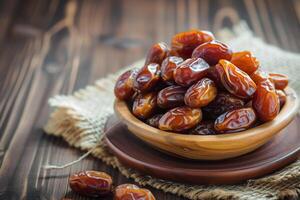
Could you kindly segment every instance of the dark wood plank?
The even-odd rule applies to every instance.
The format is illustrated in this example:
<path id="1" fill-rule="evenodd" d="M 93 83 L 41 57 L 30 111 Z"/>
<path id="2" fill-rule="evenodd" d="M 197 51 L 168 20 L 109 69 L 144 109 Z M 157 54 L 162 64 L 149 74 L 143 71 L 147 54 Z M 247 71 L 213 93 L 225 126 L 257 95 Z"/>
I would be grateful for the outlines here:
<path id="1" fill-rule="evenodd" d="M 71 197 L 75 199 L 85 199 L 70 192 L 67 182 L 67 178 L 69 174 L 82 169 L 96 169 L 105 171 L 112 174 L 116 183 L 132 182 L 121 175 L 117 171 L 106 166 L 98 160 L 89 157 L 82 162 L 67 169 L 56 171 L 41 171 L 41 166 L 46 163 L 65 163 L 79 157 L 83 152 L 69 148 L 66 143 L 57 138 L 45 136 L 41 128 L 46 122 L 50 110 L 47 105 L 47 99 L 51 96 L 62 93 L 67 94 L 90 83 L 142 57 L 147 50 L 148 46 L 156 41 L 169 41 L 174 33 L 190 28 L 198 27 L 215 31 L 225 27 L 230 27 L 240 20 L 246 20 L 253 31 L 268 42 L 290 51 L 299 52 L 300 48 L 299 34 L 300 6 L 299 1 L 295 0 L 249 0 L 240 1 L 234 0 L 174 0 L 156 0 L 152 1 L 142 0 L 112 0 L 70 1 L 48 0 L 43 1 L 33 0 L 18 1 L 14 0 L 0 1 L 0 5 L 0 110 L 0 199 L 59 199 L 64 196 Z M 174 200 L 183 198 L 153 190 L 158 199 L 170 199 Z"/>

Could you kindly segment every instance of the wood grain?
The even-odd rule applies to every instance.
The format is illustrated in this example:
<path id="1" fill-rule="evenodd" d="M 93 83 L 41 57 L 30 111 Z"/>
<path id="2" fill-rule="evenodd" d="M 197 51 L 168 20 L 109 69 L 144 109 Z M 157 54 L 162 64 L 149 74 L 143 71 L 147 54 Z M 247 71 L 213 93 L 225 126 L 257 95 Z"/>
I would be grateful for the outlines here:
<path id="1" fill-rule="evenodd" d="M 68 94 L 77 89 L 82 87 L 143 57 L 149 45 L 156 41 L 169 41 L 171 36 L 176 32 L 195 27 L 216 31 L 224 27 L 230 27 L 241 19 L 246 20 L 253 31 L 268 42 L 290 51 L 299 52 L 300 48 L 300 17 L 299 0 L 246 0 L 242 1 L 230 0 L 199 0 L 156 0 L 152 1 L 142 0 L 99 0 L 81 1 L 71 0 L 67 1 L 51 0 L 40 1 L 36 0 L 7 0 L 0 3 L 0 108 L 0 199 L 59 199 L 65 196 L 76 199 L 84 199 L 71 192 L 66 181 L 69 174 L 82 169 L 94 169 L 103 170 L 113 175 L 115 183 L 131 182 L 114 170 L 90 157 L 82 162 L 67 169 L 56 171 L 42 171 L 41 166 L 46 163 L 65 163 L 77 158 L 83 153 L 70 148 L 61 139 L 47 136 L 43 132 L 41 128 L 45 123 L 50 111 L 47 105 L 47 99 L 55 94 Z M 176 200 L 181 198 L 158 191 L 152 190 L 159 200 Z"/>

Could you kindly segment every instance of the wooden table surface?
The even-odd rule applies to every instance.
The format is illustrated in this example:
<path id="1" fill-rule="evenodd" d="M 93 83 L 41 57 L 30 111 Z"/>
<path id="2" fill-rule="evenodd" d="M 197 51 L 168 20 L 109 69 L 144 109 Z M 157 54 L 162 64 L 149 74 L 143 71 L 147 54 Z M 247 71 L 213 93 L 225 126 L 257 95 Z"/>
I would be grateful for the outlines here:
<path id="1" fill-rule="evenodd" d="M 300 47 L 300 0 L 236 0 L 205 0 L 201 1 L 193 0 L 153 0 L 111 0 L 90 1 L 30 0 L 9 0 L 0 2 L 0 145 L 0 199 L 60 199 L 64 197 L 75 199 L 87 199 L 70 192 L 67 180 L 68 176 L 73 172 L 86 169 L 95 169 L 105 171 L 112 175 L 115 183 L 133 182 L 121 175 L 118 171 L 106 166 L 100 161 L 90 157 L 71 167 L 63 170 L 45 171 L 40 168 L 46 163 L 55 163 L 62 164 L 78 158 L 83 153 L 70 147 L 59 138 L 47 136 L 43 133 L 42 128 L 48 117 L 50 110 L 47 104 L 47 99 L 56 94 L 69 94 L 82 87 L 144 56 L 148 46 L 157 41 L 169 41 L 174 33 L 194 27 L 216 31 L 224 27 L 230 27 L 241 20 L 245 20 L 256 35 L 268 42 L 287 50 L 299 53 Z M 152 189 L 158 200 L 177 200 L 181 198 Z"/>

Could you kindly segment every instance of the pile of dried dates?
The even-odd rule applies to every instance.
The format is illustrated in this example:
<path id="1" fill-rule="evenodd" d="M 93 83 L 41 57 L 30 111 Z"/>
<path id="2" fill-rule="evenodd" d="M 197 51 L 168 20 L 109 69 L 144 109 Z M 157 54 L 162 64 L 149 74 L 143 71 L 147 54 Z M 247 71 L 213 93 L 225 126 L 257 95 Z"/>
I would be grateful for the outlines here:
<path id="1" fill-rule="evenodd" d="M 118 79 L 114 89 L 115 95 L 119 100 L 126 101 L 135 116 L 151 126 L 167 131 L 189 134 L 205 135 L 236 132 L 248 129 L 257 125 L 275 119 L 286 100 L 285 88 L 288 84 L 288 77 L 282 74 L 268 73 L 261 69 L 259 61 L 253 56 L 252 52 L 247 51 L 233 52 L 227 45 L 215 40 L 212 33 L 199 30 L 191 30 L 174 35 L 170 47 L 165 43 L 158 43 L 153 45 L 148 52 L 144 66 L 139 69 L 132 69 L 122 74 Z"/>

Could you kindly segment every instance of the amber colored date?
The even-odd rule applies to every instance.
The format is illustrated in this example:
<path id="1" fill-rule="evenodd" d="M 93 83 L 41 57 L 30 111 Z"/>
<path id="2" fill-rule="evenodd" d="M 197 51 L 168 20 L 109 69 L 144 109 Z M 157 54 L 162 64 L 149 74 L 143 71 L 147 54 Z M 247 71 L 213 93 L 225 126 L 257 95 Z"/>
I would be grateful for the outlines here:
<path id="1" fill-rule="evenodd" d="M 159 121 L 159 128 L 162 130 L 179 132 L 192 128 L 198 124 L 201 121 L 202 117 L 202 113 L 200 109 L 195 109 L 185 106 L 181 107 L 178 107 L 170 110 L 163 115 Z"/>
<path id="2" fill-rule="evenodd" d="M 257 85 L 257 89 L 253 97 L 252 104 L 253 107 L 256 112 L 259 119 L 264 122 L 270 121 L 274 119 L 278 114 L 280 109 L 280 104 L 279 99 L 276 93 L 276 91 L 273 84 L 272 84 L 270 80 L 269 80 L 261 82 Z"/>
<path id="3" fill-rule="evenodd" d="M 202 44 L 213 40 L 214 38 L 213 34 L 211 32 L 205 31 L 195 30 L 192 30 L 188 31 L 179 33 L 174 36 L 173 37 L 171 43 L 171 48 L 172 52 L 176 52 L 174 54 L 179 56 L 185 59 L 190 58 L 194 49 L 198 46 Z"/>
<path id="4" fill-rule="evenodd" d="M 152 117 L 148 119 L 147 118 L 147 122 L 146 120 L 147 124 L 153 127 L 158 128 L 159 126 L 159 122 L 160 118 L 164 115 L 162 114 L 157 114 Z"/>
<path id="5" fill-rule="evenodd" d="M 114 196 L 114 200 L 155 200 L 155 198 L 152 193 L 148 190 L 143 188 L 139 188 L 139 187 L 133 184 L 124 184 L 117 186 L 115 189 Z"/>
<path id="6" fill-rule="evenodd" d="M 229 60 L 230 62 L 232 55 L 232 50 L 226 45 L 220 42 L 216 41 L 212 41 L 200 45 L 193 51 L 192 56 L 194 58 L 201 58 L 205 60 L 210 66 L 216 65 L 219 61 L 221 59 Z"/>
<path id="7" fill-rule="evenodd" d="M 270 79 L 273 83 L 276 89 L 281 90 L 285 89 L 287 86 L 289 82 L 288 77 L 286 75 L 275 73 L 269 73 L 269 77 Z"/>
<path id="8" fill-rule="evenodd" d="M 248 74 L 249 75 L 250 75 L 258 69 L 259 65 L 259 64 L 258 60 L 254 57 L 252 56 L 251 52 L 247 51 L 242 51 L 240 52 L 236 52 L 232 54 L 231 63 L 232 63 L 237 67 Z"/>
<path id="9" fill-rule="evenodd" d="M 219 116 L 215 121 L 214 127 L 216 131 L 221 132 L 219 133 L 228 132 L 235 132 L 247 129 L 249 128 L 255 123 L 256 119 L 256 115 L 253 109 L 251 108 L 240 108 L 242 109 L 233 110 L 225 113 Z"/>
<path id="10" fill-rule="evenodd" d="M 145 65 L 149 65 L 151 63 L 156 63 L 160 65 L 161 65 L 162 61 L 169 55 L 169 51 L 170 51 L 166 43 L 162 42 L 161 42 L 153 45 L 149 50 L 146 57 Z"/>
<path id="11" fill-rule="evenodd" d="M 139 70 L 134 81 L 134 88 L 139 91 L 144 92 L 148 91 L 154 88 L 157 83 L 159 82 L 160 78 L 160 65 L 158 64 L 153 63 L 146 65 Z"/>
<path id="12" fill-rule="evenodd" d="M 121 100 L 129 100 L 134 94 L 134 92 L 133 83 L 138 71 L 138 69 L 134 69 L 124 72 L 117 80 L 114 89 L 114 93 L 117 98 Z"/>
<path id="13" fill-rule="evenodd" d="M 232 94 L 238 97 L 243 98 L 251 98 L 254 93 L 256 89 L 256 85 L 253 81 L 249 76 L 249 75 L 242 71 L 230 62 L 224 59 L 220 60 L 218 65 L 216 65 L 216 69 L 219 76 L 224 87 Z"/>
<path id="14" fill-rule="evenodd" d="M 202 78 L 206 76 L 209 68 L 209 65 L 203 59 L 199 58 L 190 58 L 181 63 L 174 71 L 174 74 L 173 74 L 175 82 L 179 85 L 184 86 L 189 86 L 196 82 Z"/>
<path id="15" fill-rule="evenodd" d="M 203 78 L 198 82 L 190 87 L 187 91 L 184 97 L 184 100 L 185 104 L 193 108 L 199 108 L 207 105 L 212 101 L 213 101 L 217 94 L 217 89 L 213 81 L 207 78 Z"/>
<path id="16" fill-rule="evenodd" d="M 189 131 L 189 134 L 198 135 L 212 135 L 216 134 L 216 132 L 214 128 L 214 122 L 212 121 L 201 121 L 197 126 Z"/>
<path id="17" fill-rule="evenodd" d="M 279 99 L 280 104 L 280 108 L 282 108 L 284 105 L 287 99 L 287 97 L 284 91 L 282 90 L 276 90 L 276 93 Z"/>
<path id="18" fill-rule="evenodd" d="M 170 86 L 163 89 L 158 93 L 157 102 L 158 106 L 162 108 L 172 108 L 184 105 L 184 96 L 186 92 L 186 88 L 185 88 L 181 86 L 177 86 L 173 85 L 175 86 Z"/>
<path id="19" fill-rule="evenodd" d="M 176 69 L 179 64 L 183 62 L 183 59 L 179 57 L 175 56 L 169 56 L 171 57 L 167 57 L 162 63 L 161 68 L 161 76 L 164 81 L 169 83 L 173 83 L 174 82 L 173 73 L 175 69 Z"/>
<path id="20" fill-rule="evenodd" d="M 135 99 L 133 103 L 132 110 L 133 114 L 137 117 L 141 119 L 146 119 L 152 116 L 156 110 L 157 108 L 157 96 L 156 92 L 151 92 L 149 93 L 139 94 Z"/>
<path id="21" fill-rule="evenodd" d="M 260 82 L 266 81 L 270 78 L 269 77 L 268 73 L 262 70 L 262 69 L 258 69 L 250 75 L 250 78 L 257 84 L 262 83 Z"/>
<path id="22" fill-rule="evenodd" d="M 74 174 L 70 176 L 69 180 L 69 184 L 72 190 L 82 195 L 93 197 L 99 197 L 104 196 L 110 193 L 112 189 L 112 177 L 107 174 L 103 172 L 95 171 L 83 171 Z"/>

